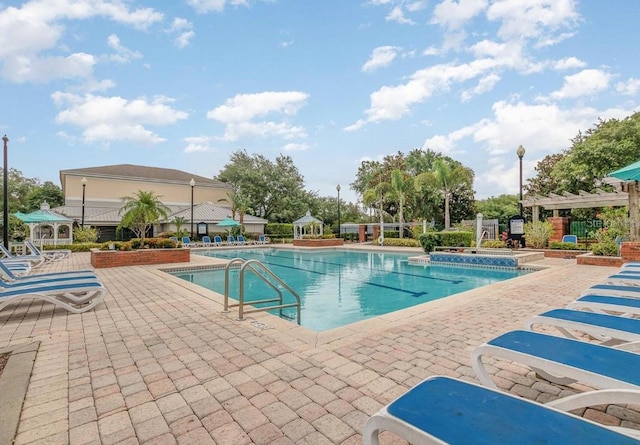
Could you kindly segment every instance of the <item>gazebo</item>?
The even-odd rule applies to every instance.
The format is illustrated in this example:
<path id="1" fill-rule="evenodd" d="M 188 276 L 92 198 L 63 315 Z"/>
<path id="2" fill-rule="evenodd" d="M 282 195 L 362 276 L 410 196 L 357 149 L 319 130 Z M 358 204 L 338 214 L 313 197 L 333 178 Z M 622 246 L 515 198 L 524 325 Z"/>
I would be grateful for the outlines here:
<path id="1" fill-rule="evenodd" d="M 306 235 L 323 235 L 323 222 L 315 217 L 311 216 L 310 211 L 307 211 L 304 217 L 300 218 L 293 222 L 294 234 L 294 239 L 302 239 Z M 315 229 L 319 227 L 319 232 Z M 311 228 L 311 232 L 307 229 Z"/>
<path id="2" fill-rule="evenodd" d="M 27 214 L 19 212 L 13 214 L 25 223 L 29 228 L 29 241 L 36 242 L 43 244 L 51 244 L 55 245 L 64 244 L 73 244 L 73 220 L 57 213 L 51 210 L 48 203 L 45 200 L 41 205 L 41 209 Z"/>

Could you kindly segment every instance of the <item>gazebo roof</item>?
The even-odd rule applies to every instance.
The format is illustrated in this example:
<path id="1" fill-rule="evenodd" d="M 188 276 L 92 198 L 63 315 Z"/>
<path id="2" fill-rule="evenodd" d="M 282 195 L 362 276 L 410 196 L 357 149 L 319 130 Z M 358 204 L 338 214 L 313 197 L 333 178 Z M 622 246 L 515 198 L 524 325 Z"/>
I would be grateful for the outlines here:
<path id="1" fill-rule="evenodd" d="M 34 223 L 69 223 L 74 220 L 68 218 L 53 211 L 46 209 L 40 209 L 27 214 L 19 212 L 13 214 L 27 224 Z"/>
<path id="2" fill-rule="evenodd" d="M 310 211 L 307 211 L 304 217 L 302 217 L 292 223 L 295 225 L 305 225 L 311 223 L 322 223 L 322 221 L 312 216 L 311 217 Z"/>

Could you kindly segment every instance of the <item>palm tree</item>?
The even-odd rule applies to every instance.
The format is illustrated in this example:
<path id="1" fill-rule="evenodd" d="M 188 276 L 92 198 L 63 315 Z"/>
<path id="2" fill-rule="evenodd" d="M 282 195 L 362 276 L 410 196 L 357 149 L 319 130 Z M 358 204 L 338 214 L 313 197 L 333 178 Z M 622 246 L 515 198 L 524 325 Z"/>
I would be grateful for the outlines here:
<path id="1" fill-rule="evenodd" d="M 231 205 L 232 219 L 234 219 L 237 212 L 239 215 L 239 223 L 242 228 L 244 221 L 244 216 L 249 209 L 250 203 L 248 197 L 244 195 L 238 190 L 233 193 L 227 193 L 227 198 L 222 198 L 217 201 L 220 202 L 226 202 Z"/>
<path id="2" fill-rule="evenodd" d="M 412 183 L 411 178 L 406 176 L 400 169 L 394 169 L 391 174 L 391 190 L 392 194 L 398 201 L 398 221 L 400 224 L 400 230 L 399 237 L 403 239 L 404 226 L 403 228 L 404 218 L 404 206 L 405 204 L 408 186 Z"/>
<path id="3" fill-rule="evenodd" d="M 131 229 L 137 237 L 144 241 L 145 235 L 149 227 L 161 217 L 166 218 L 170 210 L 160 199 L 162 197 L 156 195 L 151 191 L 143 191 L 139 190 L 133 197 L 127 196 L 121 198 L 124 203 L 119 213 L 124 213 L 119 227 L 125 227 Z"/>
<path id="4" fill-rule="evenodd" d="M 173 223 L 176 227 L 176 232 L 178 236 L 182 236 L 183 235 L 182 231 L 182 227 L 186 225 L 188 220 L 184 217 L 176 216 L 173 221 Z"/>
<path id="5" fill-rule="evenodd" d="M 422 173 L 416 177 L 415 184 L 416 189 L 420 192 L 424 187 L 438 189 L 444 199 L 445 206 L 444 211 L 444 216 L 445 230 L 450 228 L 450 201 L 454 192 L 462 185 L 472 181 L 472 175 L 468 169 L 459 164 L 446 161 L 443 159 L 436 159 L 433 164 L 433 170 L 431 171 Z"/>
<path id="6" fill-rule="evenodd" d="M 380 224 L 380 235 L 381 241 L 380 245 L 384 243 L 384 196 L 388 189 L 389 186 L 390 185 L 384 182 L 380 182 L 377 186 L 366 190 L 363 195 L 363 203 L 368 206 L 371 207 L 378 205 L 378 209 Z"/>

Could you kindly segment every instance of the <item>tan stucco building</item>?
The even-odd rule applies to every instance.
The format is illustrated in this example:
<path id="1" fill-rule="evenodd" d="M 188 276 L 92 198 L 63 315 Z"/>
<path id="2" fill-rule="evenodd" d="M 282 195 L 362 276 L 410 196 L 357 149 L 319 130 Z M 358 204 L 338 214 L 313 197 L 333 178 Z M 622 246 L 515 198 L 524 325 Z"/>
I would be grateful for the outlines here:
<path id="1" fill-rule="evenodd" d="M 191 211 L 193 203 L 193 224 L 206 223 L 209 232 L 224 232 L 214 225 L 231 214 L 231 209 L 228 203 L 219 201 L 227 199 L 232 192 L 231 185 L 179 170 L 126 164 L 65 170 L 60 170 L 60 179 L 62 191 L 65 198 L 65 205 L 52 210 L 75 220 L 80 225 L 95 227 L 99 229 L 100 241 L 112 240 L 116 238 L 116 228 L 121 221 L 120 209 L 123 204 L 122 197 L 135 195 L 139 191 L 153 191 L 171 210 L 169 218 L 154 227 L 154 234 L 176 229 L 172 222 L 174 217 L 179 216 L 187 220 L 187 230 L 191 225 Z M 264 226 L 268 221 L 245 214 L 244 221 L 246 231 L 255 234 L 264 233 Z"/>

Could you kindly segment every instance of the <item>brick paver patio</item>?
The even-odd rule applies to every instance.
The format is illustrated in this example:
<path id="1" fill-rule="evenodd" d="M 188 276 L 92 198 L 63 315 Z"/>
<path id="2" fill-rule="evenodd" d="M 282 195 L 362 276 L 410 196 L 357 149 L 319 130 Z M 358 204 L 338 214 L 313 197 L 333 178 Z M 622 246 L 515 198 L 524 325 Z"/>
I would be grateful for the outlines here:
<path id="1" fill-rule="evenodd" d="M 96 270 L 109 292 L 104 302 L 94 310 L 78 316 L 39 302 L 16 304 L 0 312 L 0 348 L 41 341 L 22 410 L 15 445 L 56 444 L 154 444 L 270 444 L 359 444 L 364 421 L 382 406 L 428 376 L 442 374 L 476 381 L 468 357 L 475 346 L 505 331 L 522 327 L 524 319 L 548 309 L 568 304 L 583 289 L 605 278 L 614 268 L 575 265 L 575 260 L 547 259 L 549 269 L 327 333 L 315 334 L 260 313 L 243 322 L 235 321 L 237 313 L 223 314 L 220 296 L 164 274 L 153 267 L 128 267 Z M 580 387 L 563 388 L 536 378 L 532 371 L 510 363 L 497 361 L 489 366 L 502 389 L 543 402 Z M 584 416 L 610 424 L 640 425 L 640 415 L 636 411 L 612 406 L 586 410 Z M 41 272 L 89 268 L 89 253 L 75 253 L 70 259 L 46 266 Z M 384 432 L 382 444 L 404 443 Z"/>

